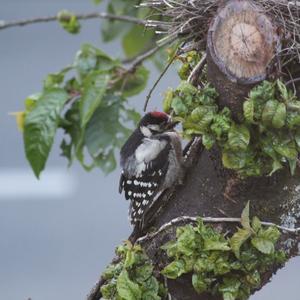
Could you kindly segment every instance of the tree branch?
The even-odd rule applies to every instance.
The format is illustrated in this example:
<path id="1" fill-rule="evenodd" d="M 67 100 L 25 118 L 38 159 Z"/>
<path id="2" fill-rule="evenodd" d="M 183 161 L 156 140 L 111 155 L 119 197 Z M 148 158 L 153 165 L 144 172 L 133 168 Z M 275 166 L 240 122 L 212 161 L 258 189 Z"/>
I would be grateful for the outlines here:
<path id="1" fill-rule="evenodd" d="M 173 219 L 169 222 L 166 223 L 160 227 L 157 231 L 147 234 L 144 236 L 137 239 L 136 243 L 140 243 L 146 240 L 149 240 L 154 238 L 161 233 L 165 231 L 171 227 L 178 224 L 186 222 L 195 223 L 200 218 L 196 217 L 186 216 L 182 216 Z M 205 223 L 241 223 L 241 218 L 222 218 L 205 217 L 200 219 Z M 273 226 L 283 231 L 290 233 L 296 234 L 300 233 L 300 228 L 290 228 L 278 225 L 274 223 L 270 222 L 261 222 L 262 225 L 267 226 Z"/>
<path id="2" fill-rule="evenodd" d="M 170 60 L 169 62 L 164 69 L 155 82 L 153 86 L 150 90 L 146 98 L 146 99 L 143 110 L 145 113 L 148 105 L 148 104 L 153 92 L 156 88 L 158 84 L 162 78 L 166 73 L 174 61 L 176 57 L 176 55 L 174 55 Z"/>
<path id="3" fill-rule="evenodd" d="M 133 17 L 129 16 L 120 16 L 107 13 L 103 12 L 93 12 L 91 13 L 75 14 L 76 18 L 79 20 L 98 19 L 96 18 L 113 20 L 125 22 L 132 23 L 143 26 L 147 25 L 148 21 Z M 40 17 L 35 18 L 20 20 L 12 21 L 8 21 L 0 20 L 0 30 L 13 27 L 24 26 L 37 23 L 42 23 L 56 21 L 59 19 L 58 15 L 54 15 L 56 16 Z"/>
<path id="4" fill-rule="evenodd" d="M 130 69 L 132 70 L 134 69 L 142 63 L 147 59 L 152 56 L 156 53 L 161 49 L 167 45 L 168 45 L 174 42 L 174 39 L 166 41 L 165 42 L 158 45 L 139 55 L 135 57 L 133 61 L 132 60 L 132 65 Z"/>

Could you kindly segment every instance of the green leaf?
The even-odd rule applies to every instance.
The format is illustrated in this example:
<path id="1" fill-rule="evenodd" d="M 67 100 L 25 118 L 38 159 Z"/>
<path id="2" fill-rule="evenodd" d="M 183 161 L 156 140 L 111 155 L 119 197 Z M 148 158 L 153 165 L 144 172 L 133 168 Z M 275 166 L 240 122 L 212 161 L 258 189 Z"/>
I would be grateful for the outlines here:
<path id="1" fill-rule="evenodd" d="M 237 299 L 239 289 L 242 283 L 241 282 L 238 278 L 224 278 L 224 282 L 218 287 L 219 292 L 223 294 L 223 300 L 233 300 Z"/>
<path id="2" fill-rule="evenodd" d="M 219 114 L 214 116 L 213 123 L 210 127 L 212 131 L 212 133 L 216 136 L 217 140 L 223 139 L 222 138 L 222 136 L 227 134 L 231 127 L 231 120 L 229 116 L 227 116 L 225 112 L 226 112 L 225 107 L 224 110 Z"/>
<path id="3" fill-rule="evenodd" d="M 300 150 L 300 130 L 298 130 L 295 134 L 295 141 L 299 152 Z"/>
<path id="4" fill-rule="evenodd" d="M 195 263 L 194 266 L 194 271 L 198 273 L 210 272 L 213 271 L 214 267 L 214 260 L 213 262 L 206 256 L 203 258 L 198 258 Z"/>
<path id="5" fill-rule="evenodd" d="M 297 148 L 296 150 L 296 145 L 294 141 L 289 141 L 288 139 L 284 141 L 280 141 L 278 144 L 274 146 L 275 151 L 279 154 L 289 159 L 296 159 L 298 155 Z"/>
<path id="6" fill-rule="evenodd" d="M 169 88 L 166 92 L 165 95 L 163 103 L 163 111 L 167 113 L 170 113 L 171 109 L 172 102 L 174 94 L 173 96 L 173 90 Z"/>
<path id="7" fill-rule="evenodd" d="M 290 168 L 290 172 L 293 177 L 295 175 L 295 173 L 297 166 L 298 158 L 293 158 L 295 159 L 288 159 L 289 166 Z"/>
<path id="8" fill-rule="evenodd" d="M 259 237 L 254 237 L 251 241 L 252 244 L 256 249 L 265 254 L 270 254 L 274 252 L 274 244 L 269 240 L 264 239 Z"/>
<path id="9" fill-rule="evenodd" d="M 101 286 L 101 293 L 104 299 L 113 299 L 115 295 L 116 291 L 116 283 L 113 283 L 111 282 L 107 284 Z"/>
<path id="10" fill-rule="evenodd" d="M 271 226 L 266 229 L 260 231 L 259 233 L 259 237 L 270 240 L 272 243 L 276 243 L 278 240 L 280 236 L 280 232 L 279 231 L 276 227 L 272 226 Z"/>
<path id="11" fill-rule="evenodd" d="M 122 92 L 124 97 L 130 97 L 136 95 L 140 93 L 146 88 L 149 76 L 149 70 L 147 69 L 143 66 L 139 66 L 135 71 L 134 73 L 129 73 L 120 80 L 117 85 L 114 86 L 115 89 L 120 91 Z"/>
<path id="12" fill-rule="evenodd" d="M 116 271 L 117 267 L 118 266 L 114 264 L 110 264 L 110 265 L 106 267 L 105 271 L 103 272 L 102 277 L 106 280 L 108 280 L 114 278 Z"/>
<path id="13" fill-rule="evenodd" d="M 115 157 L 114 151 L 112 150 L 111 149 L 108 153 L 102 154 L 102 153 L 95 157 L 93 157 L 94 162 L 92 166 L 92 168 L 97 166 L 98 167 L 106 174 L 108 174 L 112 172 L 116 168 L 117 164 Z"/>
<path id="14" fill-rule="evenodd" d="M 113 20 L 107 20 L 102 24 L 101 29 L 102 37 L 105 42 L 108 42 L 113 40 L 119 36 L 123 34 L 132 28 L 132 24 L 128 23 L 125 23 L 121 21 Z M 121 15 L 136 16 L 140 10 L 135 9 L 137 4 L 138 4 L 138 0 L 110 0 L 107 7 L 107 13 L 115 15 Z M 134 43 L 138 43 L 137 39 Z"/>
<path id="15" fill-rule="evenodd" d="M 192 279 L 192 284 L 195 290 L 200 294 L 208 290 L 208 286 L 203 277 L 198 274 L 193 274 Z"/>
<path id="16" fill-rule="evenodd" d="M 162 274 L 168 278 L 173 279 L 175 279 L 179 277 L 183 274 L 185 273 L 185 263 L 181 260 L 178 260 L 174 261 L 165 267 L 161 272 L 161 274 Z"/>
<path id="17" fill-rule="evenodd" d="M 250 133 L 247 127 L 246 127 L 242 125 L 232 125 L 229 131 L 228 136 L 228 144 L 229 148 L 233 150 L 233 151 L 246 150 L 249 144 L 250 140 Z"/>
<path id="18" fill-rule="evenodd" d="M 294 129 L 295 127 L 299 127 L 300 125 L 300 113 L 298 112 L 288 111 L 287 116 L 287 125 L 289 129 Z"/>
<path id="19" fill-rule="evenodd" d="M 127 271 L 124 269 L 119 276 L 117 280 L 117 288 L 118 294 L 122 299 L 127 300 L 138 300 L 142 299 L 142 292 L 138 284 L 137 284 L 130 279 Z"/>
<path id="20" fill-rule="evenodd" d="M 186 226 L 178 229 L 177 230 L 177 250 L 181 253 L 187 256 L 191 256 L 194 253 L 196 246 L 195 232 L 193 226 L 189 225 Z"/>
<path id="21" fill-rule="evenodd" d="M 259 270 L 255 270 L 252 274 L 247 274 L 246 276 L 246 280 L 251 286 L 256 288 L 259 287 L 259 286 L 261 282 L 261 277 L 259 272 L 257 271 Z"/>
<path id="22" fill-rule="evenodd" d="M 231 237 L 230 242 L 230 243 L 232 250 L 237 258 L 239 259 L 240 255 L 240 249 L 243 244 L 249 239 L 251 235 L 251 231 L 247 229 L 244 229 L 238 228 L 238 231 Z"/>
<path id="23" fill-rule="evenodd" d="M 176 256 L 178 252 L 177 247 L 177 242 L 175 241 L 170 241 L 168 242 L 161 247 L 161 249 L 166 251 L 169 258 L 170 257 L 174 257 Z"/>
<path id="24" fill-rule="evenodd" d="M 285 125 L 287 116 L 286 107 L 284 103 L 280 103 L 279 101 L 275 100 L 269 100 L 266 104 L 263 111 L 262 116 L 262 120 L 265 125 L 270 126 L 271 126 L 278 129 L 283 127 Z"/>
<path id="25" fill-rule="evenodd" d="M 79 101 L 75 101 L 70 107 L 65 114 L 64 119 L 61 119 L 60 122 L 59 127 L 64 130 L 65 135 L 68 135 L 67 139 L 64 138 L 60 146 L 62 151 L 62 156 L 65 156 L 68 160 L 70 166 L 76 153 L 75 154 L 76 150 L 80 143 L 82 139 L 82 129 L 80 125 Z"/>
<path id="26" fill-rule="evenodd" d="M 95 164 L 99 166 L 103 171 L 108 172 L 114 169 L 116 164 L 113 150 L 116 147 L 120 147 L 128 137 L 130 133 L 130 131 L 122 125 L 119 120 L 120 116 L 120 104 L 121 98 L 113 95 L 108 95 L 102 101 L 107 104 L 107 102 L 112 101 L 111 106 L 101 106 L 97 109 L 88 123 L 85 131 L 83 139 L 89 153 L 95 160 Z"/>
<path id="27" fill-rule="evenodd" d="M 249 95 L 249 99 L 253 100 L 256 102 L 265 102 L 270 99 L 274 99 L 275 93 L 275 91 L 274 84 L 268 81 L 264 81 L 262 84 L 257 86 L 251 90 Z"/>
<path id="28" fill-rule="evenodd" d="M 210 251 L 228 251 L 232 249 L 229 246 L 227 241 L 222 241 L 215 239 L 205 239 L 204 241 L 204 245 L 203 250 Z"/>
<path id="29" fill-rule="evenodd" d="M 287 112 L 286 111 L 286 105 L 284 103 L 280 103 L 277 108 L 276 112 L 273 117 L 272 124 L 273 127 L 279 129 L 277 128 L 281 128 L 285 125 L 286 121 Z"/>
<path id="30" fill-rule="evenodd" d="M 62 27 L 64 29 L 68 32 L 72 34 L 76 34 L 79 33 L 81 27 L 79 22 L 78 21 L 76 16 L 71 12 L 64 10 L 63 10 L 58 13 L 57 18 L 59 22 L 59 23 Z"/>
<path id="31" fill-rule="evenodd" d="M 111 71 L 114 67 L 120 66 L 120 61 L 114 60 L 108 55 L 104 52 L 89 44 L 82 44 L 80 51 L 77 52 L 74 63 L 74 67 L 77 71 L 81 77 L 81 78 L 89 75 L 92 70 L 101 71 Z"/>
<path id="32" fill-rule="evenodd" d="M 111 95 L 106 96 L 102 102 L 106 102 L 110 99 L 117 102 L 109 106 L 101 106 L 96 110 L 91 119 L 87 125 L 84 138 L 85 145 L 86 145 L 91 156 L 95 157 L 102 153 L 110 152 L 108 151 L 118 145 L 123 143 L 128 136 L 129 132 L 120 124 L 119 119 L 120 107 L 118 101 L 120 101 L 119 97 Z"/>
<path id="33" fill-rule="evenodd" d="M 66 73 L 67 73 L 73 69 L 73 67 L 71 66 L 67 66 L 69 67 L 66 67 L 59 72 L 57 73 L 48 74 L 44 81 L 44 89 L 57 88 L 61 87 L 61 85 L 64 81 Z"/>
<path id="34" fill-rule="evenodd" d="M 136 267 L 135 272 L 135 276 L 136 280 L 138 283 L 142 283 L 148 280 L 148 287 L 150 282 L 149 280 L 152 275 L 153 271 L 153 267 L 151 263 L 145 263 L 141 266 Z M 157 288 L 156 293 L 158 289 L 158 285 L 157 283 Z"/>
<path id="35" fill-rule="evenodd" d="M 19 131 L 21 132 L 25 131 L 24 130 L 25 114 L 26 116 L 25 112 L 21 111 L 22 112 L 14 112 L 10 113 L 10 115 L 15 117 L 16 119 L 17 126 Z"/>
<path id="36" fill-rule="evenodd" d="M 245 166 L 246 162 L 246 154 L 243 152 L 238 152 L 224 151 L 222 157 L 222 161 L 225 168 L 234 169 L 236 170 L 241 169 Z"/>
<path id="37" fill-rule="evenodd" d="M 256 234 L 257 233 L 258 233 L 262 226 L 261 222 L 258 217 L 254 216 L 256 217 L 253 217 L 252 224 L 252 228 Z"/>
<path id="38" fill-rule="evenodd" d="M 180 97 L 177 96 L 173 98 L 172 104 L 171 106 L 174 111 L 176 115 L 180 116 L 184 116 L 187 112 L 188 110 L 184 103 Z"/>
<path id="39" fill-rule="evenodd" d="M 181 81 L 179 85 L 176 90 L 177 91 L 184 94 L 185 95 L 193 95 L 197 94 L 198 91 L 196 87 L 190 83 L 186 81 Z"/>
<path id="40" fill-rule="evenodd" d="M 258 234 L 256 238 L 255 236 L 251 241 L 252 244 L 256 249 L 265 254 L 270 254 L 274 253 L 275 249 L 274 246 L 280 236 L 280 234 L 279 230 L 275 227 L 269 227 L 266 229 L 261 229 Z"/>
<path id="41" fill-rule="evenodd" d="M 279 90 L 283 99 L 287 101 L 288 99 L 289 101 L 289 94 L 287 89 L 285 85 L 282 81 L 278 80 L 277 79 L 276 83 Z"/>
<path id="42" fill-rule="evenodd" d="M 154 276 L 152 276 L 146 280 L 143 284 L 144 289 L 146 289 L 149 294 L 148 293 L 148 297 L 153 297 L 148 299 L 156 299 L 157 295 L 159 292 L 159 284 L 157 280 Z M 146 298 L 145 295 L 145 293 L 143 293 L 143 299 Z"/>
<path id="43" fill-rule="evenodd" d="M 51 89 L 46 91 L 41 95 L 34 108 L 34 109 L 27 114 L 25 119 L 24 136 L 25 154 L 35 174 L 38 178 L 41 172 L 44 168 L 53 143 L 59 120 L 60 114 L 68 98 L 68 94 L 62 89 Z"/>
<path id="44" fill-rule="evenodd" d="M 83 84 L 84 88 L 82 98 L 80 102 L 81 125 L 84 129 L 96 110 L 100 105 L 104 97 L 110 79 L 110 75 L 108 73 L 100 71 L 94 71 L 88 76 L 86 78 Z"/>
<path id="45" fill-rule="evenodd" d="M 133 57 L 139 54 L 149 48 L 150 48 L 153 43 L 152 40 L 154 36 L 154 31 L 152 30 L 146 29 L 142 26 L 133 25 L 130 31 L 127 32 L 124 36 L 122 40 L 122 43 L 124 51 L 127 57 Z"/>
<path id="46" fill-rule="evenodd" d="M 58 72 L 60 73 L 57 73 L 49 74 L 44 81 L 44 88 L 47 89 L 57 87 L 64 81 L 64 73 Z"/>
<path id="47" fill-rule="evenodd" d="M 229 261 L 227 256 L 223 254 L 222 256 L 217 259 L 214 265 L 214 267 L 213 271 L 216 276 L 221 275 L 223 275 L 229 273 L 231 270 L 231 265 Z"/>
<path id="48" fill-rule="evenodd" d="M 208 134 L 204 134 L 202 137 L 202 142 L 204 146 L 207 150 L 210 150 L 213 146 L 215 144 L 215 140 L 213 136 L 214 135 Z"/>
<path id="49" fill-rule="evenodd" d="M 126 257 L 124 263 L 124 267 L 127 269 L 132 267 L 137 261 L 137 256 L 135 252 L 131 250 L 129 250 L 128 252 L 127 250 Z"/>
<path id="50" fill-rule="evenodd" d="M 249 214 L 250 216 L 250 201 L 248 201 L 245 208 L 243 209 L 241 217 L 241 223 L 244 229 L 251 230 L 250 219 Z"/>
<path id="51" fill-rule="evenodd" d="M 254 123 L 254 102 L 252 100 L 248 100 L 243 103 L 243 108 L 244 116 L 247 122 L 252 123 Z"/>

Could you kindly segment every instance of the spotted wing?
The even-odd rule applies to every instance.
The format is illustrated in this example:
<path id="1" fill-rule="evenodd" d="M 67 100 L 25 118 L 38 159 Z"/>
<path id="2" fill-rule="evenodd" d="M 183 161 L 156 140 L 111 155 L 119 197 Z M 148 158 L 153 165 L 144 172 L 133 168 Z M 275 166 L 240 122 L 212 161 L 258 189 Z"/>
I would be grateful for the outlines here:
<path id="1" fill-rule="evenodd" d="M 125 194 L 125 198 L 130 201 L 130 207 L 129 211 L 131 223 L 134 224 L 143 220 L 143 216 L 145 213 L 151 206 L 156 196 L 160 191 L 166 175 L 169 163 L 167 157 L 168 159 L 168 151 L 171 149 L 167 146 L 161 151 L 160 151 L 156 158 L 150 162 L 146 163 L 145 167 L 143 171 L 139 172 L 132 176 L 128 176 L 125 169 L 123 172 L 120 179 L 120 184 L 119 189 L 120 191 L 124 190 Z"/>

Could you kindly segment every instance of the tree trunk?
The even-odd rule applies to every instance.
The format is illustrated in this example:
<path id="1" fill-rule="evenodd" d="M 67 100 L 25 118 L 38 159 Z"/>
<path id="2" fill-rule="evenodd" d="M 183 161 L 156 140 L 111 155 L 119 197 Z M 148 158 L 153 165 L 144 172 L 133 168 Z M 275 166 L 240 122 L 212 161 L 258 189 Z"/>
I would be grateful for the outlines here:
<path id="1" fill-rule="evenodd" d="M 160 209 L 154 208 L 147 218 L 151 225 L 151 230 L 158 229 L 163 225 L 180 216 L 225 217 L 239 217 L 247 202 L 251 202 L 251 216 L 258 216 L 261 220 L 271 222 L 288 227 L 300 227 L 300 194 L 299 169 L 292 178 L 288 169 L 277 172 L 272 177 L 249 178 L 242 180 L 233 172 L 223 167 L 219 150 L 215 147 L 210 151 L 204 150 L 198 138 L 188 147 L 187 168 L 184 183 L 163 194 L 157 202 L 166 204 Z M 279 38 L 276 32 L 276 28 L 270 19 L 262 13 L 256 5 L 249 1 L 226 1 L 224 6 L 220 8 L 209 29 L 207 41 L 207 63 L 208 79 L 217 90 L 219 94 L 219 107 L 229 106 L 237 121 L 241 115 L 243 101 L 253 86 L 272 75 L 273 69 L 272 59 L 279 48 Z M 168 260 L 160 247 L 170 240 L 174 240 L 176 225 L 151 238 L 143 240 L 142 245 L 158 270 L 162 269 Z M 217 300 L 221 298 L 205 294 L 200 295 L 196 293 L 191 283 L 191 276 L 185 275 L 176 280 L 168 280 L 168 289 L 173 299 L 184 300 L 202 299 L 209 300 Z M 299 254 L 298 244 L 300 240 L 300 236 L 293 236 L 287 233 L 283 233 L 277 248 L 285 250 L 289 258 Z M 262 276 L 261 288 L 267 283 L 280 266 L 275 266 Z M 220 223 L 213 225 L 223 232 L 236 230 L 236 224 Z M 135 233 L 130 237 L 134 240 L 139 237 Z M 141 234 L 146 234 L 148 228 Z M 98 297 L 88 299 L 98 300 Z"/>
<path id="2" fill-rule="evenodd" d="M 279 38 L 276 32 L 276 28 L 272 24 L 268 17 L 262 13 L 256 5 L 249 1 L 243 1 L 233 0 L 226 3 L 224 7 L 220 8 L 209 29 L 207 39 L 208 80 L 213 83 L 219 94 L 219 103 L 221 107 L 227 106 L 232 110 L 235 118 L 238 119 L 242 111 L 242 104 L 243 100 L 248 94 L 251 88 L 256 84 L 267 78 L 273 70 L 272 59 L 279 48 Z"/>

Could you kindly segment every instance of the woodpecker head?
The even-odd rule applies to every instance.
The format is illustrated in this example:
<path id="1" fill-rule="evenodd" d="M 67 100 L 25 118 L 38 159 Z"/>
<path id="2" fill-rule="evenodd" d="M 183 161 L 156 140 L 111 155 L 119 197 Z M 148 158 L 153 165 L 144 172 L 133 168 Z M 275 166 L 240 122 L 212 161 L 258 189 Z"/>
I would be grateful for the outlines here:
<path id="1" fill-rule="evenodd" d="M 149 137 L 153 135 L 162 133 L 166 131 L 169 131 L 173 129 L 177 123 L 178 122 L 173 122 L 171 116 L 163 112 L 154 111 L 146 114 L 141 120 L 139 124 L 139 127 L 144 136 Z"/>

